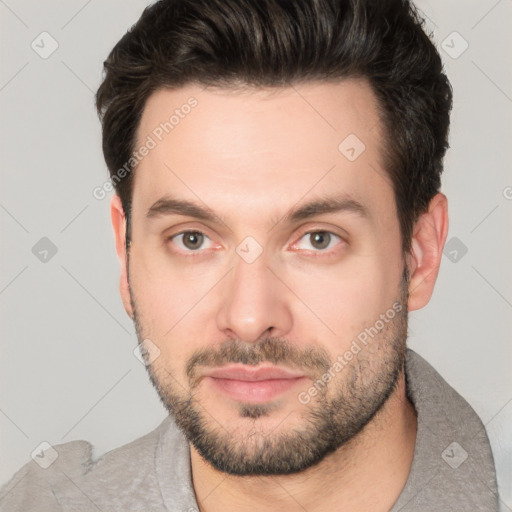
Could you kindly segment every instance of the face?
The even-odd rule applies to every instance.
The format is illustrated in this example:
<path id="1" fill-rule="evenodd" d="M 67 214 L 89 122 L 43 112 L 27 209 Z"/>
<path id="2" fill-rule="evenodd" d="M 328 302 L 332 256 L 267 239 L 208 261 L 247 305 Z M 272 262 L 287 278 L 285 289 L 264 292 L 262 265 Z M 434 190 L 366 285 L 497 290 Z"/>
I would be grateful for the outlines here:
<path id="1" fill-rule="evenodd" d="M 392 394 L 403 367 L 407 329 L 407 284 L 393 190 L 382 164 L 383 139 L 374 94 L 364 81 L 350 80 L 336 83 L 317 83 L 273 90 L 240 90 L 202 89 L 193 85 L 176 90 L 159 90 L 148 99 L 139 127 L 137 147 L 150 147 L 135 169 L 126 306 L 135 319 L 139 340 L 149 349 L 148 370 L 160 397 L 199 454 L 219 470 L 239 475 L 292 473 L 306 469 L 358 434 Z"/>

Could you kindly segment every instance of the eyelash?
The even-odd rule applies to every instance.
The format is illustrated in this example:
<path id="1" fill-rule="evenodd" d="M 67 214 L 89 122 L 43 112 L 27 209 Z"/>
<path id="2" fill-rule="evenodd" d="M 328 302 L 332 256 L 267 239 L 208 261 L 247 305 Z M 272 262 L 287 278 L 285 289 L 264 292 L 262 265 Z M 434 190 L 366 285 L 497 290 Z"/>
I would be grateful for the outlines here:
<path id="1" fill-rule="evenodd" d="M 338 239 L 339 241 L 337 245 L 346 241 L 339 235 L 330 231 L 317 229 L 318 230 L 312 230 L 302 233 L 298 240 L 302 240 L 305 236 L 314 234 L 318 233 L 327 234 Z M 211 240 L 210 237 L 201 231 L 197 230 L 185 230 L 167 237 L 167 241 L 172 242 L 174 239 L 183 235 L 192 233 L 201 235 L 206 238 Z M 201 256 L 204 250 L 199 249 L 195 251 L 185 248 L 181 250 L 185 252 L 178 252 L 187 257 L 194 257 Z M 334 251 L 332 250 L 310 250 L 314 253 L 318 253 L 318 255 L 312 257 L 319 257 L 323 256 L 332 255 Z M 293 244 L 294 246 L 297 242 Z"/>

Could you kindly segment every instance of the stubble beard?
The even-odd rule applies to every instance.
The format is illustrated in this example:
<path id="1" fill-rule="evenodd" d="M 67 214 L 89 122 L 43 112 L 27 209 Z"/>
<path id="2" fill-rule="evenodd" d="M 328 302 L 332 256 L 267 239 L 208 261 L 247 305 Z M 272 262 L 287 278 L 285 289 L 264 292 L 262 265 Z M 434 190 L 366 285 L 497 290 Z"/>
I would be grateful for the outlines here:
<path id="1" fill-rule="evenodd" d="M 266 338 L 256 343 L 246 343 L 236 340 L 228 340 L 219 346 L 202 349 L 194 353 L 187 363 L 188 390 L 166 369 L 153 364 L 147 366 L 150 379 L 162 402 L 178 426 L 203 459 L 220 471 L 236 476 L 257 475 L 282 475 L 300 472 L 313 466 L 357 436 L 383 407 L 395 390 L 404 369 L 407 333 L 408 276 L 406 270 L 403 275 L 400 302 L 402 308 L 360 352 L 306 405 L 298 405 L 299 412 L 293 425 L 287 423 L 265 432 L 258 420 L 272 415 L 276 409 L 275 403 L 254 404 L 238 403 L 238 425 L 223 424 L 216 411 L 196 398 L 200 381 L 195 378 L 198 366 L 219 366 L 230 363 L 257 364 L 263 361 L 299 368 L 315 369 L 319 380 L 333 365 L 326 352 L 317 346 L 302 350 L 278 338 Z M 134 319 L 139 343 L 145 339 L 143 325 L 132 293 Z"/>

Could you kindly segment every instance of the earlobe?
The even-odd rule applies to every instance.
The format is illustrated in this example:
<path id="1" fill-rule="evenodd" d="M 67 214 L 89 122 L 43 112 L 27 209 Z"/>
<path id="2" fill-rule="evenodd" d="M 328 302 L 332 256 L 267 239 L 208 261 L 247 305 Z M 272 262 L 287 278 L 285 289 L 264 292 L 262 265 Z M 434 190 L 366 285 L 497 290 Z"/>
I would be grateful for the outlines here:
<path id="1" fill-rule="evenodd" d="M 128 274 L 126 243 L 126 218 L 119 195 L 115 194 L 111 201 L 111 219 L 114 232 L 116 249 L 120 266 L 120 292 L 124 307 L 128 315 L 133 319 L 133 311 L 132 307 L 129 287 Z"/>
<path id="2" fill-rule="evenodd" d="M 430 300 L 438 274 L 449 225 L 447 197 L 439 192 L 430 202 L 427 212 L 421 215 L 414 226 L 411 250 L 408 260 L 410 276 L 408 310 L 412 311 L 423 308 Z"/>

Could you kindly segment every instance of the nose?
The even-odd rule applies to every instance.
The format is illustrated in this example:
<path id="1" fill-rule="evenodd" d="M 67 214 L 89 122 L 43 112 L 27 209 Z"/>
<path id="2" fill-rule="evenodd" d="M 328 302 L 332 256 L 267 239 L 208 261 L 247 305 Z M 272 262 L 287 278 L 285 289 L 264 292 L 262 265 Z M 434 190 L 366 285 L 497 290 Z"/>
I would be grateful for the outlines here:
<path id="1" fill-rule="evenodd" d="M 279 337 L 288 334 L 292 328 L 293 321 L 290 306 L 290 292 L 278 277 L 278 272 L 271 270 L 263 254 L 254 262 L 248 263 L 236 254 L 234 268 L 228 275 L 224 283 L 220 305 L 217 315 L 217 326 L 227 337 L 241 340 L 247 342 L 254 342 L 265 336 Z"/>

